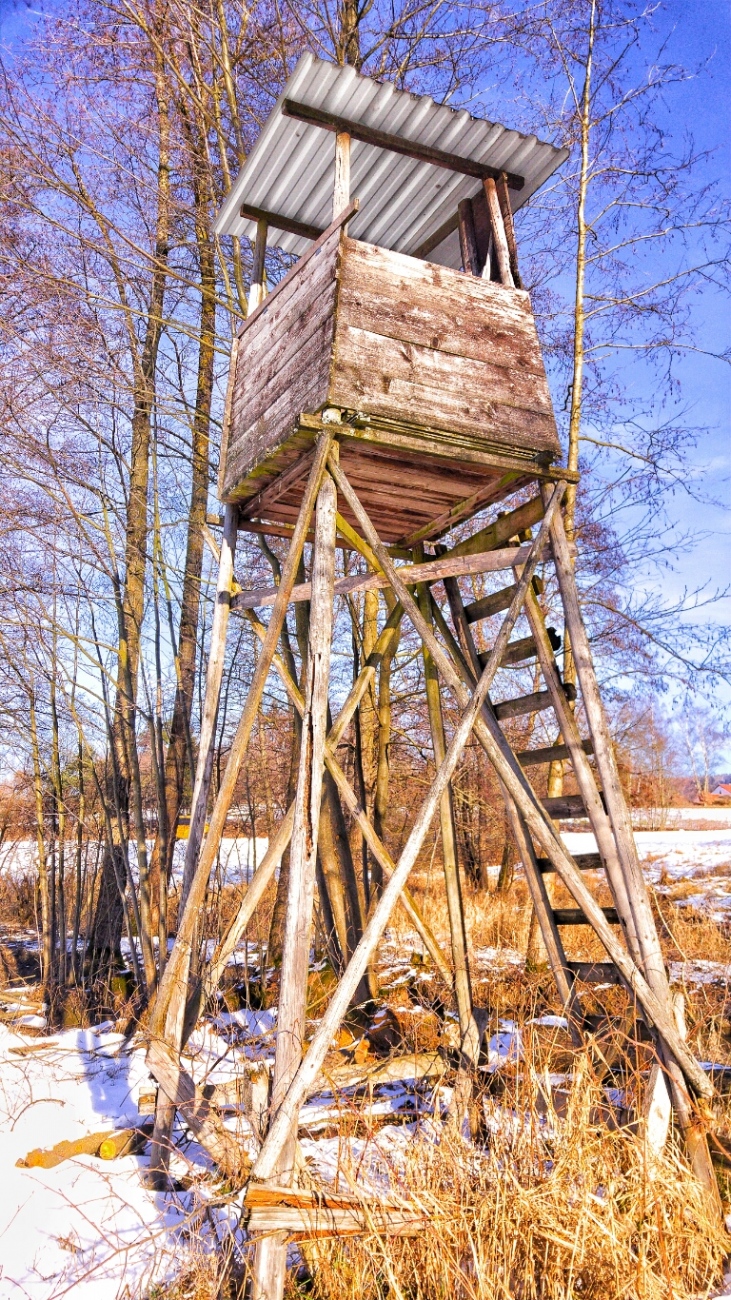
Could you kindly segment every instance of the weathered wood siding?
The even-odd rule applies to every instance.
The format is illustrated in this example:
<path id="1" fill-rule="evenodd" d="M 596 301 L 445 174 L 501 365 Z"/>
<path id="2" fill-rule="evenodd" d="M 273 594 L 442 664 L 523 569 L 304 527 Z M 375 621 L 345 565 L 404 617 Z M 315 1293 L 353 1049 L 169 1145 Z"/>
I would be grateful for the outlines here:
<path id="1" fill-rule="evenodd" d="M 238 484 L 280 444 L 291 435 L 302 412 L 317 412 L 327 400 L 335 323 L 336 273 L 340 235 L 337 229 L 302 269 L 296 271 L 270 302 L 265 301 L 243 328 L 239 341 L 221 496 L 227 500 Z"/>
<path id="2" fill-rule="evenodd" d="M 339 229 L 312 250 L 246 323 L 240 335 L 223 449 L 222 499 L 245 501 L 300 458 L 313 436 L 297 431 L 301 413 L 316 414 L 327 404 L 344 407 L 374 422 L 352 436 L 363 438 L 358 477 L 379 482 L 376 502 L 390 518 L 403 515 L 404 528 L 432 516 L 473 489 L 463 476 L 471 463 L 499 466 L 496 456 L 512 454 L 527 470 L 537 452 L 560 453 L 537 333 L 527 294 L 348 238 Z M 295 488 L 276 510 L 295 508 Z M 383 456 L 395 458 L 393 473 L 384 475 Z"/>
<path id="3" fill-rule="evenodd" d="M 559 445 L 542 357 L 528 294 L 358 241 L 343 238 L 335 354 L 330 393 L 331 403 L 366 412 L 371 416 L 477 435 L 490 444 L 558 453 Z"/>

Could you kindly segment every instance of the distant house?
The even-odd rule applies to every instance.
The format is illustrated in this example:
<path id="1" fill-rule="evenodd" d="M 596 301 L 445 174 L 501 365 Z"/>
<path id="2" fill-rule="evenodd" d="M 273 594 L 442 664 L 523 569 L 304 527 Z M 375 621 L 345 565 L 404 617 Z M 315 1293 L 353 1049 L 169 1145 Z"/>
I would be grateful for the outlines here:
<path id="1" fill-rule="evenodd" d="M 731 801 L 731 783 L 720 783 L 710 792 L 710 798 L 715 801 Z"/>

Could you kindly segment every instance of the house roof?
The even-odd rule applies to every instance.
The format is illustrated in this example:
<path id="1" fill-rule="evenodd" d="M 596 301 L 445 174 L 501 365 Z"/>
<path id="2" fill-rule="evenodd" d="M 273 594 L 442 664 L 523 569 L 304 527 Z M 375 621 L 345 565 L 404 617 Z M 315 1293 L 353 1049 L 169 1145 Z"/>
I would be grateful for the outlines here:
<path id="1" fill-rule="evenodd" d="M 455 218 L 458 202 L 479 192 L 484 174 L 508 173 L 512 208 L 517 211 L 567 158 L 569 150 L 435 102 L 431 97 L 412 94 L 305 53 L 301 57 L 226 200 L 216 222 L 217 234 L 256 237 L 256 220 L 252 208 L 310 228 L 310 238 L 291 230 L 277 230 L 270 220 L 269 244 L 300 256 L 331 220 L 334 179 L 334 129 L 351 131 L 351 194 L 359 199 L 360 209 L 349 225 L 349 233 L 359 239 L 408 254 L 429 255 L 429 260 L 457 268 L 462 266 Z M 250 216 L 241 215 L 242 204 L 250 210 Z"/>

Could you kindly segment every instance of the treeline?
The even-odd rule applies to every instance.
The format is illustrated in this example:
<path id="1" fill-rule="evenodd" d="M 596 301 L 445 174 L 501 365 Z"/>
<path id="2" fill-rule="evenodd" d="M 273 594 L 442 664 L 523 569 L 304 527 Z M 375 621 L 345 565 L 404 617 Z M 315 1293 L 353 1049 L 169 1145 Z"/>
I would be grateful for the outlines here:
<path id="1" fill-rule="evenodd" d="M 634 3 L 554 0 L 523 8 L 477 0 L 456 8 L 403 0 L 396 3 L 231 4 L 226 0 L 75 0 L 59 14 L 28 15 L 24 36 L 4 57 L 0 87 L 0 411 L 0 664 L 3 828 L 35 843 L 43 977 L 50 989 L 107 976 L 127 935 L 143 997 L 153 996 L 175 917 L 174 846 L 191 794 L 215 580 L 217 539 L 211 529 L 223 396 L 232 336 L 246 315 L 252 249 L 214 235 L 214 216 L 303 48 L 570 145 L 571 161 L 520 221 L 523 274 L 539 314 L 568 461 L 585 469 L 582 490 L 569 506 L 569 523 L 581 540 L 580 576 L 599 661 L 618 710 L 647 711 L 668 672 L 682 693 L 727 672 L 725 629 L 690 617 L 696 596 L 674 606 L 634 586 L 637 576 L 666 559 L 675 535 L 657 527 L 680 480 L 693 437 L 664 401 L 677 359 L 694 340 L 694 296 L 726 281 L 728 225 L 707 161 L 685 140 L 675 153 L 664 129 L 665 99 L 683 71 L 666 60 L 648 14 Z M 381 833 L 396 852 L 433 760 L 418 655 L 405 629 L 342 749 L 346 768 Z M 236 792 L 236 828 L 269 835 L 292 798 L 298 719 L 272 679 L 251 760 Z M 513 854 L 493 776 L 470 748 L 456 780 L 459 848 L 466 878 L 483 888 L 486 863 L 502 861 L 507 885 Z M 327 797 L 322 881 L 356 881 L 366 900 L 379 872 L 335 798 Z M 338 608 L 334 692 L 346 690 L 352 647 L 357 662 L 368 654 L 387 613 L 384 595 L 369 593 Z M 230 636 L 216 743 L 215 785 L 255 662 L 257 637 L 243 618 Z M 278 546 L 247 535 L 239 543 L 236 568 L 265 584 L 279 573 Z M 282 655 L 301 680 L 307 611 L 298 605 L 282 637 Z M 266 261 L 270 284 L 286 269 L 287 259 L 271 250 Z M 526 747 L 543 724 L 528 716 L 515 747 Z M 275 954 L 282 909 L 275 906 L 270 948 Z M 344 902 L 322 898 L 334 915 Z"/>

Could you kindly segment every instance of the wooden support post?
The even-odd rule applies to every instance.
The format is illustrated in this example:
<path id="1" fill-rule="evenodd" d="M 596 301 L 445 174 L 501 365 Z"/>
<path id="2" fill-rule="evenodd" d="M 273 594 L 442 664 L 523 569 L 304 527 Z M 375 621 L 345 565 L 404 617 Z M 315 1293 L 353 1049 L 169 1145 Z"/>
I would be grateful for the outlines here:
<path id="1" fill-rule="evenodd" d="M 597 682 L 588 638 L 581 611 L 570 552 L 562 517 L 553 518 L 551 529 L 555 565 L 575 664 L 609 818 L 623 871 L 648 985 L 672 1014 L 671 993 L 645 882 L 638 859 L 628 810 L 622 789 L 613 746 Z M 696 1121 L 682 1075 L 688 1076 L 681 1059 L 665 1034 L 662 1052 L 670 1081 L 673 1104 L 686 1140 L 694 1172 L 706 1189 L 713 1205 L 720 1211 L 720 1198 L 705 1133 Z"/>
<path id="2" fill-rule="evenodd" d="M 531 835 L 551 862 L 587 918 L 626 983 L 632 990 L 651 1025 L 655 1025 L 692 1088 L 702 1097 L 713 1096 L 713 1086 L 681 1038 L 667 1004 L 658 998 L 616 937 L 597 903 L 581 878 L 581 874 L 540 804 L 490 710 L 484 710 L 475 723 L 475 733 L 523 817 Z M 416 630 L 430 650 L 441 676 L 455 695 L 461 707 L 466 707 L 469 695 L 459 674 L 436 639 L 394 566 L 370 519 L 343 472 L 333 464 L 332 473 L 341 492 Z M 561 483 L 548 508 L 532 553 L 537 564 L 535 547 L 544 535 L 546 520 L 553 517 L 565 485 Z M 505 647 L 501 632 L 491 654 L 499 647 L 501 657 Z M 526 565 L 519 586 L 521 590 L 526 573 L 535 571 L 532 565 Z"/>
<path id="3" fill-rule="evenodd" d="M 464 272 L 479 278 L 481 270 L 471 202 L 468 198 L 461 201 L 458 207 L 458 215 L 460 246 Z M 489 266 L 489 257 L 487 265 Z"/>
<path id="4" fill-rule="evenodd" d="M 265 264 L 268 230 L 267 221 L 263 218 L 258 218 L 253 259 L 251 283 L 248 298 L 248 312 L 252 313 L 263 302 L 266 295 L 266 279 Z"/>
<path id="5" fill-rule="evenodd" d="M 487 178 L 483 183 L 489 211 L 493 245 L 495 251 L 500 281 L 506 287 L 514 287 L 514 283 L 510 263 L 510 257 L 499 199 L 495 179 Z"/>
<path id="6" fill-rule="evenodd" d="M 460 688 L 462 714 L 449 744 L 445 758 L 419 811 L 399 861 L 375 908 L 360 942 L 333 996 L 291 1085 L 278 1110 L 252 1170 L 252 1179 L 265 1181 L 273 1176 L 305 1096 L 319 1073 L 332 1040 L 389 921 L 392 912 L 414 866 L 428 829 L 486 699 L 506 645 L 523 603 L 527 586 L 538 562 L 542 532 L 534 547 L 488 661 L 473 695 Z M 367 540 L 386 569 L 392 568 L 387 552 L 348 481 L 335 462 L 330 461 L 331 472 L 364 530 Z M 448 662 L 405 587 L 396 579 L 402 604 L 414 622 L 418 620 L 442 660 Z"/>
<path id="7" fill-rule="evenodd" d="M 440 812 L 443 863 L 454 970 L 454 987 L 460 1025 L 461 1051 L 465 1065 L 476 1066 L 479 1058 L 480 1035 L 474 1018 L 467 952 L 467 941 L 458 866 L 456 832 L 452 791 L 449 785 L 442 798 Z M 444 760 L 446 747 L 438 677 L 429 651 L 423 646 L 425 687 L 435 761 L 438 768 Z M 418 597 L 422 615 L 430 620 L 430 599 L 428 589 L 420 585 Z M 463 1101 L 469 1102 L 468 1088 L 462 1088 Z"/>
<path id="8" fill-rule="evenodd" d="M 510 258 L 510 266 L 515 287 L 519 288 L 523 287 L 518 265 L 517 246 L 508 184 L 506 174 L 502 173 L 496 182 L 499 202 L 503 220 Z"/>
<path id="9" fill-rule="evenodd" d="M 181 912 L 192 881 L 203 835 L 212 771 L 214 749 L 213 745 L 223 671 L 226 636 L 230 611 L 231 589 L 237 534 L 238 507 L 228 504 L 225 509 L 223 533 L 219 557 L 219 565 L 203 711 L 201 719 L 198 755 L 194 784 L 183 878 Z M 159 1094 L 150 1157 L 150 1177 L 153 1184 L 164 1185 L 167 1179 L 175 1106 L 162 1089 Z M 153 1022 L 159 1034 L 163 1031 L 168 1009 L 163 988 L 164 978 L 153 1011 Z M 172 1011 L 171 1036 L 174 1042 L 181 1032 L 185 998 L 182 990 Z"/>
<path id="10" fill-rule="evenodd" d="M 335 172 L 333 196 L 333 222 L 350 203 L 350 168 L 351 136 L 345 132 L 337 132 L 335 136 Z"/>
<path id="11" fill-rule="evenodd" d="M 192 954 L 200 913 L 204 903 L 211 870 L 219 848 L 236 781 L 244 759 L 294 583 L 314 504 L 332 442 L 332 433 L 324 432 L 320 438 L 280 585 L 280 597 L 274 606 L 265 642 L 255 669 L 251 686 L 230 752 L 222 783 L 211 818 L 210 828 L 192 876 L 175 943 L 160 983 L 150 1022 L 150 1037 L 164 1038 L 172 1049 L 179 1051 L 183 1032 Z M 156 1137 L 151 1160 L 152 1177 L 164 1178 L 169 1149 L 174 1108 L 161 1086 L 159 1131 L 156 1122 Z M 201 792 L 193 811 L 201 820 L 201 831 L 205 818 L 203 783 L 204 768 L 200 758 Z M 209 670 L 214 676 L 222 671 L 224 640 L 219 636 L 215 662 Z M 210 702 L 211 739 L 215 722 L 212 686 Z M 229 602 L 231 577 L 229 573 L 226 599 L 219 602 L 225 607 Z M 192 816 L 190 831 L 194 835 L 194 820 Z M 223 591 L 223 581 L 219 577 L 219 590 Z M 233 549 L 229 561 L 233 565 Z"/>
<path id="12" fill-rule="evenodd" d="M 317 500 L 312 580 L 313 597 L 311 607 L 302 736 L 290 855 L 290 870 L 277 1021 L 276 1044 L 271 1112 L 275 1116 L 297 1070 L 303 1050 L 317 850 L 327 730 L 328 690 L 332 633 L 336 522 L 336 488 L 330 476 L 324 477 Z M 286 1241 L 278 1236 L 257 1245 L 252 1296 L 257 1300 L 281 1300 L 286 1266 Z M 272 1174 L 281 1185 L 288 1185 L 293 1177 L 297 1128 L 295 1115 Z"/>

